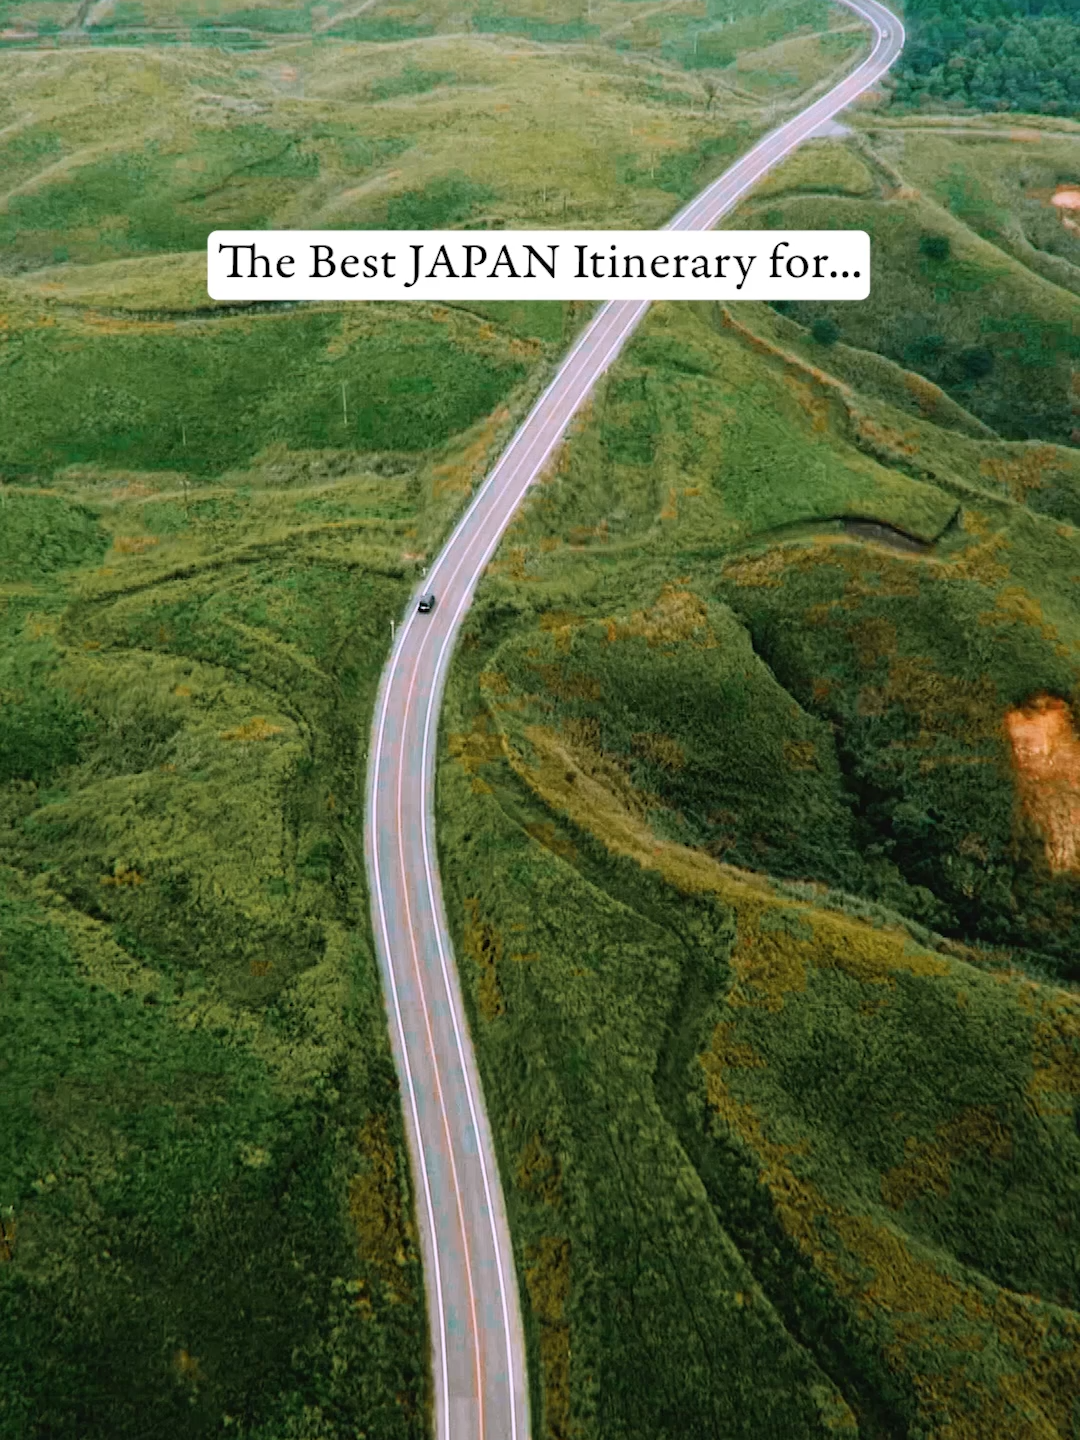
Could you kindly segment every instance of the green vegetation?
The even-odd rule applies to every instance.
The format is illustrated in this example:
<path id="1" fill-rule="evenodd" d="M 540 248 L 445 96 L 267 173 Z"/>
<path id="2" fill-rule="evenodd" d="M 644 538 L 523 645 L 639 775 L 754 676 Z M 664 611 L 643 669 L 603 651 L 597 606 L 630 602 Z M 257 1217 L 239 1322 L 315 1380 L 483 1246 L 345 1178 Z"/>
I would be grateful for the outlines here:
<path id="1" fill-rule="evenodd" d="M 390 630 L 417 569 L 539 384 L 551 346 L 530 333 L 528 307 L 492 307 L 487 317 L 433 307 L 258 310 L 242 315 L 140 317 L 155 270 L 83 276 L 136 313 L 13 297 L 6 315 L 13 412 L 0 495 L 0 1060 L 4 1080 L 0 1148 L 0 1435 L 6 1438 L 247 1435 L 254 1439 L 425 1435 L 429 1405 L 422 1286 L 397 1094 L 367 916 L 360 833 L 367 727 Z M 330 414 L 345 381 L 350 415 Z"/>
<path id="2" fill-rule="evenodd" d="M 249 316 L 143 321 L 81 314 L 55 316 L 44 306 L 27 306 L 7 317 L 5 402 L 9 421 L 0 444 L 0 469 L 25 474 L 81 462 L 138 469 L 174 469 L 194 476 L 219 474 L 275 442 L 293 449 L 350 448 L 415 454 L 463 430 L 496 407 L 525 373 L 524 347 L 511 336 L 486 330 L 472 317 L 448 313 L 440 325 L 429 314 L 380 305 L 353 316 L 338 309 L 304 307 Z"/>
<path id="3" fill-rule="evenodd" d="M 946 235 L 927 234 L 921 237 L 919 247 L 920 253 L 933 261 L 942 262 L 949 259 L 951 250 L 950 238 Z"/>
<path id="4" fill-rule="evenodd" d="M 201 251 L 210 229 L 246 226 L 398 227 L 490 224 L 514 227 L 608 224 L 630 228 L 659 224 L 767 122 L 755 97 L 724 90 L 706 110 L 699 76 L 600 47 L 583 51 L 524 46 L 510 38 L 458 34 L 387 46 L 310 40 L 256 66 L 239 56 L 188 49 L 8 55 L 0 115 L 2 271 L 11 277 L 49 268 L 48 284 L 81 283 L 84 266 L 166 253 L 175 256 Z M 103 93 L 109 96 L 109 136 L 101 140 L 97 122 Z M 207 309 L 204 283 L 188 303 Z M 176 283 L 159 273 L 158 284 L 171 291 Z M 158 311 L 150 286 L 145 307 Z"/>
<path id="5" fill-rule="evenodd" d="M 700 72 L 705 79 L 726 72 L 714 87 L 728 93 L 773 99 L 794 93 L 848 64 L 864 40 L 850 14 L 822 0 L 712 0 L 690 7 L 675 2 L 643 7 L 638 0 L 435 0 L 382 0 L 376 8 L 343 0 L 282 5 L 273 0 L 244 0 L 234 8 L 219 0 L 138 0 L 102 0 L 85 6 L 76 0 L 0 0 L 1 46 L 17 48 L 34 38 L 52 44 L 59 33 L 96 47 L 136 46 L 150 41 L 229 48 L 244 55 L 247 70 L 267 57 L 262 52 L 288 47 L 288 66 L 296 66 L 297 41 L 314 38 L 323 54 L 339 40 L 380 45 L 420 44 L 466 35 L 511 39 L 515 52 L 571 45 L 648 62 L 651 87 L 659 91 L 677 80 L 674 71 Z M 392 75 L 371 85 L 372 99 L 422 93 L 457 78 L 445 64 L 412 63 L 406 76 Z M 546 60 L 558 62 L 557 50 L 548 48 Z"/>
<path id="6" fill-rule="evenodd" d="M 798 876 L 824 869 L 834 883 L 846 882 L 857 865 L 850 808 L 845 799 L 835 754 L 824 728 L 808 713 L 791 720 L 791 700 L 754 653 L 746 632 L 727 609 L 693 601 L 686 591 L 665 591 L 653 612 L 635 612 L 623 620 L 599 620 L 571 630 L 555 629 L 505 642 L 499 653 L 499 670 L 514 694 L 531 693 L 539 681 L 554 699 L 541 707 L 557 726 L 626 769 L 636 791 L 662 802 L 654 821 L 659 833 L 761 869 Z M 527 710 L 503 723 L 522 744 L 538 715 Z M 749 723 L 761 726 L 763 741 L 748 751 L 744 730 Z M 699 644 L 663 645 L 664 632 L 693 635 Z"/>
<path id="7" fill-rule="evenodd" d="M 863 572 L 877 574 L 876 591 L 856 599 L 849 591 L 852 567 L 843 558 L 803 556 L 775 589 L 756 585 L 754 571 L 733 566 L 733 597 L 763 658 L 796 699 L 808 704 L 830 724 L 850 792 L 858 799 L 866 844 L 890 861 L 925 901 L 903 906 L 950 934 L 1040 951 L 1040 962 L 1080 980 L 1076 957 L 1078 888 L 1049 870 L 1038 833 L 1015 832 L 1016 787 L 1002 726 L 1003 712 L 1040 692 L 1070 695 L 1076 680 L 1035 600 L 1025 612 L 1026 587 L 1009 584 L 1011 565 L 971 572 L 929 574 L 913 587 L 907 560 L 862 564 Z M 1015 562 L 1030 573 L 1039 554 L 1056 548 L 1046 535 L 1006 523 L 994 528 L 987 555 L 1019 551 Z M 985 522 L 977 510 L 962 517 L 965 529 L 975 534 Z M 802 615 L 805 627 L 792 644 L 786 616 Z M 877 883 L 871 890 L 899 904 L 890 883 Z"/>
<path id="8" fill-rule="evenodd" d="M 959 127 L 874 120 L 856 141 L 860 170 L 847 170 L 840 185 L 824 160 L 836 148 L 822 147 L 816 157 L 822 184 L 813 186 L 814 150 L 779 168 L 764 195 L 752 199 L 730 220 L 733 227 L 865 229 L 871 236 L 873 259 L 871 296 L 860 304 L 801 302 L 782 306 L 784 314 L 820 337 L 826 320 L 831 335 L 862 351 L 873 351 L 926 378 L 1002 437 L 1074 444 L 1080 433 L 1080 405 L 1074 379 L 1080 348 L 1080 244 L 1067 211 L 1053 206 L 1053 197 L 1075 172 L 1075 138 L 1071 133 L 999 126 Z"/>
<path id="9" fill-rule="evenodd" d="M 863 118 L 851 143 L 816 142 L 779 169 L 734 224 L 866 227 L 875 239 L 875 288 L 867 305 L 656 309 L 506 541 L 473 616 L 449 694 L 439 798 L 445 881 L 517 1245 L 540 1433 L 555 1437 L 1068 1435 L 1077 1388 L 1077 875 L 1016 772 L 1002 720 L 1041 692 L 1077 704 L 1075 339 L 1080 243 L 1050 199 L 1077 178 L 1071 121 L 928 121 L 895 111 Z M 206 298 L 201 247 L 214 226 L 654 225 L 865 42 L 850 16 L 815 0 L 644 7 L 626 0 L 219 6 L 0 0 L 4 26 L 44 36 L 77 25 L 79 49 L 6 50 L 0 113 L 0 387 L 0 949 L 0 1438 L 246 1435 L 251 1440 L 421 1436 L 429 1403 L 422 1298 L 398 1105 L 368 927 L 359 833 L 367 727 L 391 616 L 583 316 L 569 305 L 227 307 Z"/>
<path id="10" fill-rule="evenodd" d="M 136 1435 L 318 1440 L 426 1434 L 430 1403 L 421 1283 L 397 1096 L 367 922 L 360 828 L 366 739 L 377 676 L 406 591 L 580 322 L 585 307 L 532 304 L 452 306 L 222 306 L 205 295 L 205 235 L 220 226 L 656 225 L 786 106 L 848 62 L 864 37 L 822 0 L 651 11 L 617 0 L 561 11 L 524 5 L 222 6 L 1 0 L 5 85 L 0 101 L 0 389 L 0 1015 L 0 1438 L 17 1440 L 117 1440 Z M 530 1292 L 545 1315 L 560 1305 L 560 1253 L 542 1245 Z M 916 525 L 945 523 L 914 486 L 895 498 Z M 703 1257 L 720 1296 L 726 1262 Z M 20 32 L 42 42 L 22 56 Z"/>
<path id="11" fill-rule="evenodd" d="M 0 1286 L 5 1338 L 2 1435 L 218 1434 L 226 1414 L 242 1435 L 350 1435 L 359 1416 L 380 1435 L 424 1434 L 424 1322 L 397 1101 L 372 951 L 358 840 L 367 721 L 389 626 L 410 581 L 397 552 L 415 541 L 418 498 L 431 490 L 417 470 L 391 474 L 281 449 L 234 483 L 184 491 L 147 473 L 54 480 L 52 492 L 6 486 L 0 730 L 5 1091 L 2 1178 L 6 1244 Z M 437 456 L 445 479 L 469 461 Z"/>
<path id="12" fill-rule="evenodd" d="M 226 1413 L 240 1435 L 314 1433 L 291 1428 L 306 1410 L 328 1436 L 358 1413 L 370 1415 L 386 1435 L 421 1435 L 420 1269 L 406 1233 L 404 1165 L 385 1139 L 395 1097 L 376 987 L 357 983 L 358 957 L 338 940 L 297 985 L 278 992 L 284 1005 L 275 1023 L 257 1024 L 204 989 L 198 973 L 158 973 L 111 940 L 109 928 L 68 908 L 43 875 L 27 882 L 5 866 L 0 913 L 3 954 L 5 1081 L 3 1187 L 19 1201 L 5 1214 L 8 1258 L 0 1298 L 6 1340 L 0 1430 L 5 1435 L 218 1434 Z M 376 1175 L 397 1222 L 403 1262 L 350 1234 L 346 1197 L 351 1173 L 355 1189 Z"/>
<path id="13" fill-rule="evenodd" d="M 200 489 L 190 505 L 146 475 L 101 485 L 68 479 L 47 492 L 5 487 L 0 682 L 0 977 L 4 1087 L 0 1197 L 6 1235 L 0 1270 L 0 1321 L 5 1335 L 0 1433 L 6 1436 L 216 1435 L 351 1435 L 357 1415 L 387 1437 L 424 1434 L 423 1308 L 396 1094 L 375 968 L 363 923 L 365 899 L 355 830 L 362 802 L 362 738 L 387 628 L 407 582 L 384 549 L 399 520 L 313 524 L 302 508 L 327 490 Z M 339 481 L 331 496 L 357 516 L 403 479 Z"/>
<path id="14" fill-rule="evenodd" d="M 896 96 L 903 102 L 988 110 L 1013 110 L 1056 115 L 1080 113 L 1080 10 L 1073 0 L 951 0 L 913 0 L 904 10 L 909 39 L 897 73 Z"/>
<path id="15" fill-rule="evenodd" d="M 1017 775 L 1004 718 L 1042 692 L 1076 702 L 1080 531 L 1056 517 L 1080 507 L 1080 465 L 1068 447 L 1003 442 L 926 380 L 840 342 L 823 347 L 801 325 L 762 306 L 657 308 L 600 390 L 562 459 L 513 526 L 473 609 L 448 696 L 439 790 L 440 861 L 520 1256 L 543 1436 L 1068 1435 L 1080 1371 L 1080 1297 L 1075 1266 L 1080 1074 L 1080 877 L 1054 860 L 1048 822 Z"/>
<path id="16" fill-rule="evenodd" d="M 1055 194 L 1077 184 L 1076 142 L 1080 136 L 1080 123 L 1061 120 L 1051 121 L 1029 117 L 1019 126 L 1014 117 L 982 117 L 965 125 L 950 120 L 891 122 L 873 132 L 874 147 L 902 170 L 905 178 L 970 230 L 1057 287 L 1077 293 L 1080 288 L 1080 232 L 1066 223 L 1071 216 L 1053 203 Z"/>

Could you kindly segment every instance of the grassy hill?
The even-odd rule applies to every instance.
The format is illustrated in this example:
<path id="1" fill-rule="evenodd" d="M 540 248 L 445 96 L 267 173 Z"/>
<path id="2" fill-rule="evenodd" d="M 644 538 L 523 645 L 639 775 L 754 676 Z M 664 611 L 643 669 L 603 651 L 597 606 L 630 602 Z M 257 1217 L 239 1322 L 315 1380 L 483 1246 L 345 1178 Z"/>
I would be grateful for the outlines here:
<path id="1" fill-rule="evenodd" d="M 497 321 L 451 311 L 378 312 L 356 330 L 344 310 L 147 321 L 67 304 L 60 310 L 28 304 L 8 311 L 13 364 L 0 517 L 0 971 L 3 1061 L 0 1436 L 144 1435 L 347 1436 L 361 1423 L 381 1436 L 426 1434 L 428 1391 L 422 1286 L 396 1088 L 368 925 L 360 833 L 367 726 L 390 631 L 418 568 L 544 375 L 552 343 L 530 333 L 524 306 Z M 228 374 L 246 374 L 249 389 L 229 399 Z M 287 354 L 295 386 L 281 383 Z"/>
<path id="2" fill-rule="evenodd" d="M 4 6 L 7 31 L 38 30 L 36 45 L 5 35 L 0 113 L 0 396 L 0 1031 L 0 1437 L 241 1436 L 262 1440 L 419 1436 L 429 1427 L 427 1344 L 408 1167 L 367 918 L 360 829 L 366 740 L 374 689 L 396 616 L 417 574 L 583 318 L 573 305 L 221 307 L 206 297 L 203 243 L 214 225 L 656 224 L 807 87 L 824 82 L 862 42 L 836 10 L 814 3 L 711 19 L 610 4 L 565 38 L 556 17 L 497 9 L 389 7 L 365 27 L 326 10 L 45 4 Z M 714 83 L 707 31 L 726 27 L 740 74 Z"/>
<path id="3" fill-rule="evenodd" d="M 688 7 L 674 0 L 644 7 L 635 0 L 457 0 L 384 0 L 376 7 L 351 0 L 326 0 L 287 5 L 265 0 L 230 5 L 220 0 L 197 0 L 178 6 L 174 0 L 2 0 L 0 46 L 24 50 L 31 41 L 47 48 L 77 42 L 83 46 L 135 46 L 151 43 L 222 47 L 246 53 L 289 46 L 288 65 L 295 67 L 298 41 L 316 36 L 321 55 L 334 52 L 342 39 L 380 45 L 421 42 L 412 55 L 432 53 L 422 42 L 466 35 L 513 38 L 516 50 L 534 54 L 543 46 L 549 60 L 558 57 L 551 47 L 602 50 L 662 66 L 661 87 L 674 71 L 733 71 L 724 89 L 740 87 L 779 98 L 846 64 L 864 41 L 850 13 L 821 0 L 723 0 Z M 392 73 L 376 89 L 377 100 L 431 89 L 434 75 L 414 66 L 404 82 Z"/>
<path id="4" fill-rule="evenodd" d="M 402 480 L 340 481 L 327 489 L 356 519 L 333 522 L 318 514 L 326 489 L 214 489 L 189 500 L 181 486 L 114 477 L 4 490 L 0 686 L 0 936 L 4 1071 L 3 1182 L 6 1241 L 0 1295 L 5 1340 L 0 1425 L 2 1435 L 220 1434 L 224 1415 L 239 1435 L 334 1434 L 357 1412 L 370 1415 L 385 1435 L 420 1435 L 424 1428 L 423 1311 L 394 1079 L 363 917 L 355 827 L 363 796 L 358 723 L 378 675 L 378 645 L 407 583 L 385 544 L 395 523 L 361 517 Z"/>
<path id="5" fill-rule="evenodd" d="M 860 224 L 874 236 L 875 292 L 865 307 L 660 307 L 609 379 L 498 556 L 451 684 L 440 789 L 444 876 L 510 1200 L 540 1429 L 547 1436 L 1068 1435 L 1076 1381 L 1076 900 L 1070 801 L 1016 767 L 1022 737 L 1055 717 L 1069 729 L 1076 682 L 1075 238 L 1050 200 L 1076 177 L 1068 121 L 926 119 L 873 111 L 849 142 L 817 142 L 776 174 L 734 224 Z M 569 305 L 224 307 L 206 298 L 201 245 L 214 225 L 652 225 L 850 59 L 862 42 L 847 14 L 820 4 L 391 4 L 234 7 L 12 0 L 0 45 L 0 250 L 0 885 L 0 1328 L 0 1437 L 246 1436 L 253 1440 L 420 1436 L 429 1424 L 423 1304 L 398 1106 L 368 928 L 359 831 L 367 726 L 391 616 L 584 317 Z"/>
<path id="6" fill-rule="evenodd" d="M 853 347 L 821 344 L 789 317 L 750 305 L 656 307 L 503 544 L 469 624 L 449 694 L 439 790 L 441 861 L 525 1276 L 545 1435 L 1070 1435 L 1080 1362 L 1080 1298 L 1075 1267 L 1080 1075 L 1080 876 L 1056 848 L 1080 818 L 1059 771 L 1053 809 L 1041 808 L 1012 734 L 1077 701 L 1080 460 L 1070 447 L 1002 440 L 927 380 Z"/>
<path id="7" fill-rule="evenodd" d="M 819 0 L 786 0 L 714 14 L 678 4 L 643 9 L 633 0 L 608 0 L 564 25 L 548 7 L 470 6 L 384 2 L 331 31 L 311 33 L 311 9 L 245 10 L 247 18 L 285 14 L 304 32 L 253 53 L 187 42 L 198 12 L 184 7 L 184 45 L 95 45 L 96 15 L 110 23 L 133 6 L 91 7 L 78 37 L 20 53 L 18 41 L 0 42 L 6 82 L 0 101 L 0 273 L 202 249 L 209 229 L 234 226 L 435 228 L 457 225 L 648 227 L 660 223 L 779 113 L 850 66 L 865 38 L 846 13 Z M 215 25 L 238 18 L 211 6 Z"/>
<path id="8" fill-rule="evenodd" d="M 1075 444 L 1080 432 L 1080 408 L 1075 379 L 1080 343 L 1080 245 L 1070 212 L 1052 203 L 1076 178 L 1075 141 L 1080 129 L 1066 120 L 1024 127 L 991 119 L 963 124 L 941 116 L 936 123 L 874 119 L 857 133 L 854 153 L 834 174 L 825 168 L 825 155 L 806 152 L 786 163 L 730 223 L 755 228 L 857 228 L 869 231 L 874 249 L 872 294 L 860 305 L 801 302 L 781 308 L 807 329 L 826 324 L 825 337 L 878 353 L 928 378 L 1003 437 Z"/>

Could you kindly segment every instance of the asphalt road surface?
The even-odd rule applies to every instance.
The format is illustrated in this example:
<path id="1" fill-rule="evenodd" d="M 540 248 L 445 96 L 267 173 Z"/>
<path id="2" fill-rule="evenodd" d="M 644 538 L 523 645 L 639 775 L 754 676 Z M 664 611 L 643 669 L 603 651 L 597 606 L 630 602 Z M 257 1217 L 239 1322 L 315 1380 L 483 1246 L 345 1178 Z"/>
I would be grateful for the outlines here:
<path id="1" fill-rule="evenodd" d="M 562 439 L 570 420 L 634 332 L 649 302 L 606 303 L 588 325 L 476 494 L 420 587 L 438 595 L 433 612 L 419 615 L 414 595 L 381 680 L 369 759 L 365 844 L 376 943 L 402 1097 L 416 1201 L 432 1351 L 436 1440 L 526 1440 L 530 1433 L 526 1360 L 513 1254 L 492 1138 L 467 1024 L 442 900 L 434 833 L 433 786 L 439 709 L 453 644 L 480 577 L 524 496 Z M 875 41 L 868 57 L 832 90 L 760 142 L 676 215 L 670 229 L 709 230 L 777 163 L 882 77 L 903 49 L 901 22 L 876 0 L 843 0 L 870 28 Z"/>

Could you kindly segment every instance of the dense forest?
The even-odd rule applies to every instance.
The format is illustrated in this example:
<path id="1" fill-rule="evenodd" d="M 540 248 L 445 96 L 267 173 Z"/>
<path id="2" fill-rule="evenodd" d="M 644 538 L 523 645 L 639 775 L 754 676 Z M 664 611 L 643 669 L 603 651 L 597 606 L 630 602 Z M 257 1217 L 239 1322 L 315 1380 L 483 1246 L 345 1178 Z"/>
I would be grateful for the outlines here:
<path id="1" fill-rule="evenodd" d="M 909 39 L 897 76 L 896 98 L 905 103 L 948 102 L 981 110 L 1011 110 L 1069 115 L 1080 113 L 1080 0 L 912 0 L 905 15 Z"/>

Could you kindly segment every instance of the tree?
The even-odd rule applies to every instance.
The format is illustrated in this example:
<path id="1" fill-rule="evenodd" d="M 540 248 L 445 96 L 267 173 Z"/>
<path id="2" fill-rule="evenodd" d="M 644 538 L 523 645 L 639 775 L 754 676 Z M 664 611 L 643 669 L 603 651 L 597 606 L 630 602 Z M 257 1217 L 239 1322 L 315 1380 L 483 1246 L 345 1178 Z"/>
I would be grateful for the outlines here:
<path id="1" fill-rule="evenodd" d="M 912 364 L 917 368 L 935 364 L 943 358 L 947 348 L 946 338 L 938 334 L 930 333 L 915 337 L 904 349 L 905 361 Z"/>
<path id="2" fill-rule="evenodd" d="M 896 97 L 902 104 L 930 104 L 986 110 L 1018 110 L 1058 114 L 1080 114 L 1080 11 L 1075 0 L 910 0 L 904 10 L 909 42 L 896 73 Z"/>
<path id="3" fill-rule="evenodd" d="M 937 234 L 925 234 L 920 238 L 919 248 L 921 253 L 926 257 L 934 261 L 941 262 L 949 258 L 951 246 L 948 236 Z"/>
<path id="4" fill-rule="evenodd" d="M 827 316 L 816 319 L 811 328 L 811 333 L 815 341 L 826 346 L 832 345 L 838 340 L 840 333 L 840 328 L 834 320 Z"/>
<path id="5" fill-rule="evenodd" d="M 994 357 L 991 351 L 985 346 L 970 346 L 960 352 L 959 359 L 965 376 L 970 379 L 978 379 L 983 378 L 990 374 L 994 366 Z"/>

